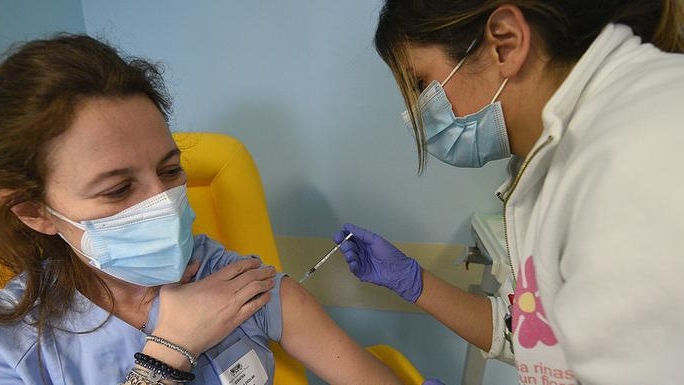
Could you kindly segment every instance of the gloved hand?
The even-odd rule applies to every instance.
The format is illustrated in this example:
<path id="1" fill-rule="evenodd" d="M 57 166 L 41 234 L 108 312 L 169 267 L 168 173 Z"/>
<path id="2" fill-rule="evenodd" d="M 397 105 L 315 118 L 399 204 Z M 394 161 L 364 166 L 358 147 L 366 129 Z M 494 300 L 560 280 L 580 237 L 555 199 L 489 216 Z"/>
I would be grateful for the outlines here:
<path id="1" fill-rule="evenodd" d="M 422 385 L 446 385 L 440 381 L 441 380 L 435 379 L 426 379 L 423 383 Z"/>
<path id="2" fill-rule="evenodd" d="M 418 299 L 422 291 L 423 285 L 420 265 L 412 258 L 408 257 L 394 246 L 379 235 L 352 224 L 345 224 L 342 229 L 334 236 L 334 241 L 339 244 L 350 232 L 354 235 L 347 241 L 342 244 L 340 248 L 349 266 L 351 272 L 364 282 L 369 282 L 386 287 L 394 291 L 404 299 L 413 303 Z"/>

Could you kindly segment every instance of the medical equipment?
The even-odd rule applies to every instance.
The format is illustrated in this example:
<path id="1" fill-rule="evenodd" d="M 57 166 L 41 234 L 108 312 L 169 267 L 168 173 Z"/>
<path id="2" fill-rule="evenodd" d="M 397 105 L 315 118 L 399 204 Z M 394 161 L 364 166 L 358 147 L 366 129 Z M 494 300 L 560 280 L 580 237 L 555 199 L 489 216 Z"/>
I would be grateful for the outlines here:
<path id="1" fill-rule="evenodd" d="M 494 214 L 474 213 L 471 219 L 471 233 L 475 246 L 468 248 L 467 256 L 465 262 L 484 264 L 480 285 L 471 285 L 468 291 L 485 295 L 496 295 L 500 286 L 505 282 L 511 273 L 504 230 L 503 213 Z M 482 354 L 480 348 L 469 343 L 466 350 L 466 358 L 460 384 L 466 385 L 483 385 L 487 361 Z M 508 366 L 502 365 L 501 370 L 508 370 Z M 513 367 L 511 375 L 518 375 Z"/>
<path id="2" fill-rule="evenodd" d="M 300 284 L 307 280 L 311 276 L 333 253 L 339 249 L 342 244 L 349 239 L 350 239 L 353 234 L 349 233 L 341 242 L 334 247 L 315 264 L 312 268 L 308 270 L 305 274 L 299 281 Z"/>

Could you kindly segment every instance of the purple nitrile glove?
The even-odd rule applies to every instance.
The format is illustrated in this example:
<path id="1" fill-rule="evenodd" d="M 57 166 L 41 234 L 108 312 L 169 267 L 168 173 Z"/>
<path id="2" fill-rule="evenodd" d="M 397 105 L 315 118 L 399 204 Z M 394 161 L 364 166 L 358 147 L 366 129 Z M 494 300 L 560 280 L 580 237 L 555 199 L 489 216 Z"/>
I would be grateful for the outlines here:
<path id="1" fill-rule="evenodd" d="M 334 241 L 339 244 L 350 231 L 354 235 L 347 241 L 341 244 L 340 248 L 349 266 L 351 272 L 364 282 L 370 282 L 391 289 L 404 299 L 413 303 L 417 300 L 422 291 L 423 285 L 420 267 L 416 260 L 407 256 L 379 235 L 355 225 L 347 223 L 334 237 Z"/>
<path id="2" fill-rule="evenodd" d="M 440 381 L 441 380 L 435 379 L 427 379 L 421 384 L 424 385 L 446 385 Z"/>

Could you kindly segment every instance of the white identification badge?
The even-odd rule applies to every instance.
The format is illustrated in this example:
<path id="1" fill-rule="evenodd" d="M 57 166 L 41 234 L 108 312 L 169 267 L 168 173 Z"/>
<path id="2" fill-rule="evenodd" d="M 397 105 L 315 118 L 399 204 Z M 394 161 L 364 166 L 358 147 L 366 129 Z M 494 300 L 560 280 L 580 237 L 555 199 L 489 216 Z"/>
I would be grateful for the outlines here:
<path id="1" fill-rule="evenodd" d="M 268 380 L 268 376 L 259 358 L 254 350 L 251 350 L 231 366 L 219 376 L 222 385 L 265 385 Z"/>

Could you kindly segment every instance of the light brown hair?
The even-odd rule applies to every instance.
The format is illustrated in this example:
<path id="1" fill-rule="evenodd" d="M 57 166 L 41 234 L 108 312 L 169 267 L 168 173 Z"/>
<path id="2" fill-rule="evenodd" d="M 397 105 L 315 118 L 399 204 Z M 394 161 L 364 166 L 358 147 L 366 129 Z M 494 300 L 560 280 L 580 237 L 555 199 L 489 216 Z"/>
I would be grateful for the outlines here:
<path id="1" fill-rule="evenodd" d="M 163 84 L 160 67 L 142 59 L 125 57 L 109 45 L 86 35 L 61 34 L 52 38 L 30 41 L 10 49 L 0 67 L 0 175 L 0 191 L 12 192 L 0 201 L 0 263 L 9 267 L 16 273 L 25 273 L 25 293 L 17 304 L 0 303 L 0 324 L 23 319 L 38 304 L 35 322 L 40 333 L 49 322 L 70 309 L 76 289 L 88 297 L 103 290 L 111 297 L 111 293 L 59 236 L 40 233 L 27 227 L 12 213 L 12 207 L 23 202 L 42 207 L 44 203 L 46 178 L 50 171 L 46 161 L 46 153 L 49 142 L 65 132 L 71 125 L 77 108 L 85 99 L 102 97 L 121 98 L 136 95 L 147 95 L 167 119 L 170 112 L 170 100 Z"/>

